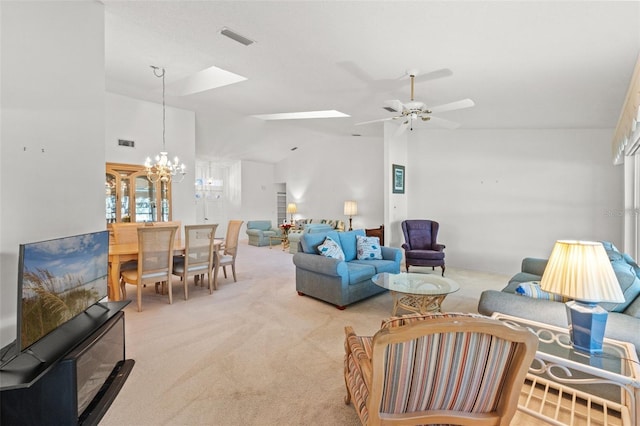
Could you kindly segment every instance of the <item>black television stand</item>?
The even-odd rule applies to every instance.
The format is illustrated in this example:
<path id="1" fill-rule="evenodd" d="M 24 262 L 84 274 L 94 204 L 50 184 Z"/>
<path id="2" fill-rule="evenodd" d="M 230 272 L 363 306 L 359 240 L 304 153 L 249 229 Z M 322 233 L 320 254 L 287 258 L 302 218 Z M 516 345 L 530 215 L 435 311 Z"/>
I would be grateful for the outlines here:
<path id="1" fill-rule="evenodd" d="M 133 360 L 125 358 L 124 307 L 130 302 L 108 302 L 99 307 L 89 309 L 58 328 L 32 346 L 35 356 L 24 351 L 3 365 L 0 371 L 0 424 L 40 425 L 50 424 L 53 419 L 58 425 L 94 425 L 98 423 L 119 392 L 134 364 Z"/>

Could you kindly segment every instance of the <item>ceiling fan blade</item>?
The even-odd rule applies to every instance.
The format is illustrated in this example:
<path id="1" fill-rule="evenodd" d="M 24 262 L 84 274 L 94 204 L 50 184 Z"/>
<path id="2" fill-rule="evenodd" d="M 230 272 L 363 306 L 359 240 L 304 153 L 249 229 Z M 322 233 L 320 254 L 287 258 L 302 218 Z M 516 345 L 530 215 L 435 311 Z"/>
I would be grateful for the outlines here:
<path id="1" fill-rule="evenodd" d="M 428 110 L 434 113 L 438 113 L 448 111 L 456 110 L 466 108 L 472 107 L 476 104 L 472 100 L 467 98 L 462 100 L 440 105 L 433 107 L 427 107 Z"/>
<path id="2" fill-rule="evenodd" d="M 460 123 L 455 122 L 437 117 L 433 116 L 429 116 L 427 122 L 437 126 L 449 129 L 455 129 L 459 127 L 460 127 Z"/>
<path id="3" fill-rule="evenodd" d="M 412 70 L 407 72 L 401 76 L 394 80 L 393 89 L 398 88 L 406 84 L 406 80 L 410 78 L 412 72 L 415 72 L 414 77 L 415 83 L 419 83 L 446 77 L 453 75 L 453 73 L 450 69 L 445 68 L 437 70 L 422 74 L 417 71 Z"/>
<path id="4" fill-rule="evenodd" d="M 357 64 L 351 61 L 341 61 L 336 64 L 342 68 L 353 76 L 365 83 L 370 84 L 374 81 L 372 77 L 367 73 Z"/>
<path id="5" fill-rule="evenodd" d="M 403 103 L 399 100 L 395 99 L 396 100 L 388 100 L 384 102 L 386 106 L 391 108 L 395 111 L 399 113 L 401 113 L 406 109 Z"/>
<path id="6" fill-rule="evenodd" d="M 416 83 L 447 77 L 453 75 L 453 73 L 450 69 L 445 68 L 433 71 L 423 74 L 417 74 L 415 77 L 415 81 Z"/>
<path id="7" fill-rule="evenodd" d="M 363 125 L 370 124 L 374 123 L 387 121 L 396 119 L 399 117 L 392 117 L 388 118 L 380 119 L 368 121 L 356 123 L 353 125 Z"/>

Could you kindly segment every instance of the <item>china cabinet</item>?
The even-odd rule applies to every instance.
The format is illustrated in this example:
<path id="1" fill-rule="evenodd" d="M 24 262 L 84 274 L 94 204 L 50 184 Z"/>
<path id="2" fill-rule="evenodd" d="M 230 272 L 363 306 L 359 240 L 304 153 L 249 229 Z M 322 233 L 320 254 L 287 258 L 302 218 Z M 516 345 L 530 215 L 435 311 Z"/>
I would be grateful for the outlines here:
<path id="1" fill-rule="evenodd" d="M 136 165 L 113 163 L 106 163 L 105 193 L 106 224 L 117 222 L 165 222 L 171 220 L 171 182 L 152 182 L 147 178 L 145 169 L 143 165 Z"/>

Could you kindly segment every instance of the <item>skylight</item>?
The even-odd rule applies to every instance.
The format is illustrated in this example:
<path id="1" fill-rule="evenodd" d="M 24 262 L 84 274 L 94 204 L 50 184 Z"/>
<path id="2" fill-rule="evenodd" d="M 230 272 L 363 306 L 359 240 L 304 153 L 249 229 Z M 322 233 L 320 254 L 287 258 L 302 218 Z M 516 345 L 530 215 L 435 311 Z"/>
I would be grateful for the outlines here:
<path id="1" fill-rule="evenodd" d="M 283 120 L 302 119 L 325 118 L 334 118 L 351 117 L 346 114 L 336 110 L 324 110 L 322 111 L 292 112 L 288 113 L 265 114 L 261 115 L 253 115 L 253 117 L 264 120 Z"/>
<path id="2" fill-rule="evenodd" d="M 222 69 L 214 66 L 195 73 L 190 76 L 169 84 L 167 84 L 167 89 L 172 95 L 185 96 L 202 92 L 224 86 L 247 80 L 247 78 Z"/>

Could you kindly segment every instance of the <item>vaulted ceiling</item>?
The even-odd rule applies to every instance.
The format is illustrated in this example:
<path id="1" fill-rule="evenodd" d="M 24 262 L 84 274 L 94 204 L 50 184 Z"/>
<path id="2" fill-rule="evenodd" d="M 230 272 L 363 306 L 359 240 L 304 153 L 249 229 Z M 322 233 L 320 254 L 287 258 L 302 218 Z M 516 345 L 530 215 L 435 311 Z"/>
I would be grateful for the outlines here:
<path id="1" fill-rule="evenodd" d="M 382 135 L 382 125 L 354 126 L 359 122 L 393 116 L 382 108 L 386 99 L 409 100 L 409 81 L 405 76 L 407 69 L 417 70 L 419 75 L 446 68 L 454 73 L 450 76 L 416 83 L 415 98 L 433 106 L 469 97 L 475 101 L 475 108 L 441 113 L 441 117 L 461 123 L 467 129 L 502 128 L 615 128 L 640 48 L 640 2 L 632 1 L 368 1 L 133 1 L 102 0 L 105 8 L 106 54 L 106 88 L 111 92 L 160 103 L 159 80 L 152 75 L 150 64 L 166 68 L 167 104 L 196 111 L 198 121 L 208 120 L 256 129 L 261 121 L 251 115 L 337 109 L 351 117 L 269 122 L 270 129 L 293 127 L 333 135 Z M 224 152 L 224 157 L 276 162 L 290 151 L 283 146 L 281 150 L 266 150 L 252 137 L 234 137 L 228 133 L 224 141 L 198 140 L 197 154 L 202 157 Z M 181 96 L 170 90 L 181 80 L 213 66 L 247 77 L 245 81 L 188 95 Z M 224 26 L 256 42 L 247 47 L 219 34 Z"/>

